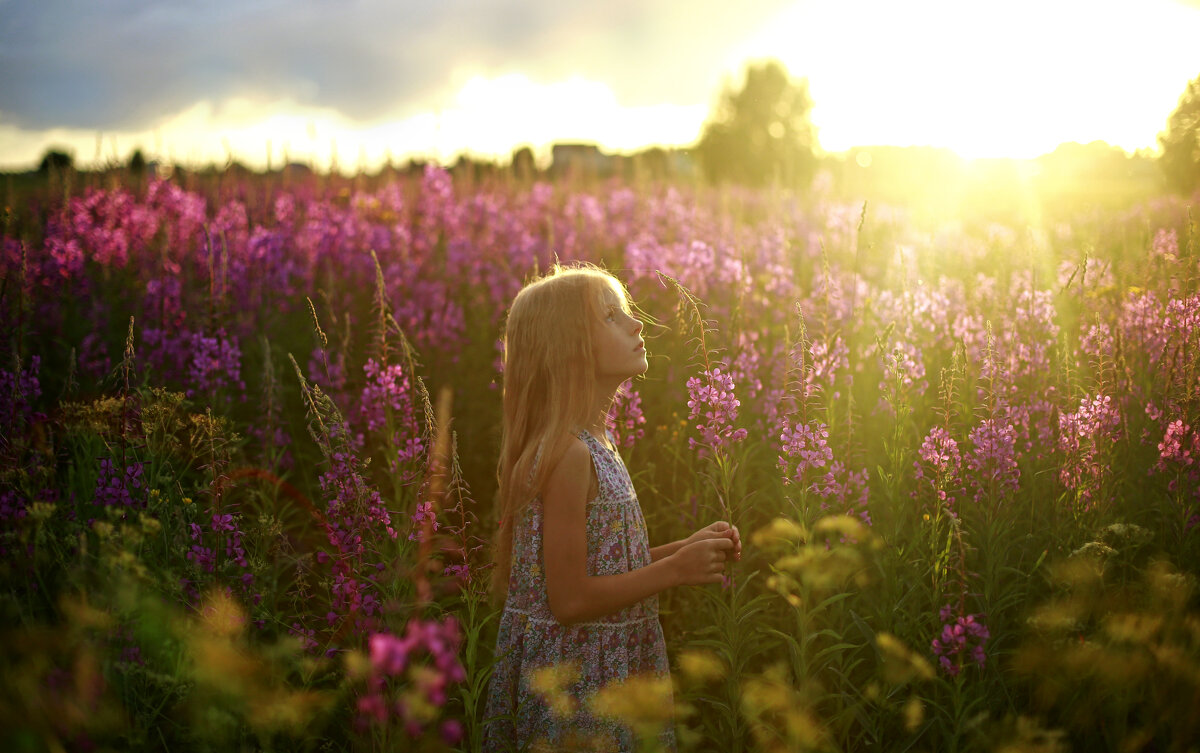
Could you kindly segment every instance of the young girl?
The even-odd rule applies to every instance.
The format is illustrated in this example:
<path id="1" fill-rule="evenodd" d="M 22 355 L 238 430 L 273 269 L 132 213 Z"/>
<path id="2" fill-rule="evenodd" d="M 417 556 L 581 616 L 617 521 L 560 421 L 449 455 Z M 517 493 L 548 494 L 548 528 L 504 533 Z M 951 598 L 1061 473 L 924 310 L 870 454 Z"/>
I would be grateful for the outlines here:
<path id="1" fill-rule="evenodd" d="M 637 675 L 670 676 L 656 595 L 670 586 L 720 583 L 727 559 L 740 559 L 741 543 L 736 527 L 719 521 L 680 541 L 651 548 L 640 506 L 624 465 L 606 429 L 606 417 L 619 385 L 648 369 L 641 322 L 632 315 L 625 289 L 614 277 L 594 267 L 559 268 L 526 286 L 517 295 L 508 314 L 505 336 L 502 445 L 498 467 L 500 522 L 493 587 L 506 595 L 485 714 L 485 750 L 633 750 L 637 743 L 629 727 L 590 714 L 587 699 L 604 685 Z M 549 704 L 544 687 L 545 669 L 556 667 L 567 698 Z M 674 729 L 667 723 L 658 739 L 664 749 L 674 749 Z"/>

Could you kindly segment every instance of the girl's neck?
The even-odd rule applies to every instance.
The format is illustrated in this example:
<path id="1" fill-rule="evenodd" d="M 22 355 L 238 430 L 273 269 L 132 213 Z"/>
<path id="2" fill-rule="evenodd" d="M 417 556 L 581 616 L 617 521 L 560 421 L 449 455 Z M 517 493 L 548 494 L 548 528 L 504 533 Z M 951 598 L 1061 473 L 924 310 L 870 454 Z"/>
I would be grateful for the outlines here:
<path id="1" fill-rule="evenodd" d="M 608 423 L 607 419 L 615 397 L 615 390 L 611 393 L 603 393 L 593 414 L 592 421 L 585 425 L 583 428 L 602 442 L 606 442 Z"/>

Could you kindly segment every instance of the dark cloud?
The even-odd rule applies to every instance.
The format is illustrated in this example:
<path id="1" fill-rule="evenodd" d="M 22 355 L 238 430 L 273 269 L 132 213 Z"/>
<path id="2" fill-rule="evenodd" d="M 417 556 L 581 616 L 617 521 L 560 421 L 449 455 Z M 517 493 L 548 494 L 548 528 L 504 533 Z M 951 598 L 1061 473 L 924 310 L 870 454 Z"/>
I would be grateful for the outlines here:
<path id="1" fill-rule="evenodd" d="M 619 0 L 611 2 L 437 0 L 398 3 L 391 0 L 205 0 L 112 0 L 84 3 L 51 0 L 0 2 L 0 116 L 24 128 L 142 128 L 204 100 L 219 101 L 238 96 L 331 107 L 354 119 L 367 120 L 391 113 L 409 114 L 445 103 L 464 74 L 522 73 L 537 81 L 552 82 L 575 75 L 607 83 L 625 105 L 706 101 L 711 84 L 727 62 L 728 50 L 784 4 L 784 0 L 749 0 L 740 4 L 702 0 L 648 3 Z"/>

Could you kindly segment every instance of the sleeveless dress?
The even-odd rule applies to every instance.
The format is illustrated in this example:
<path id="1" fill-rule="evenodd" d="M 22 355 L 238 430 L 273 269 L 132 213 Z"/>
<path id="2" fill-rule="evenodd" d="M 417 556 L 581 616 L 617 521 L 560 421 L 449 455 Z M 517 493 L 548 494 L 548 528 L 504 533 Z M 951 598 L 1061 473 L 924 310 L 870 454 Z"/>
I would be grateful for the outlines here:
<path id="1" fill-rule="evenodd" d="M 490 680 L 485 713 L 484 751 L 565 750 L 635 751 L 637 740 L 628 728 L 589 714 L 586 699 L 605 685 L 635 675 L 669 677 L 669 665 L 659 617 L 657 595 L 600 619 L 563 626 L 549 611 L 542 544 L 543 509 L 540 497 L 533 499 L 514 527 L 512 561 L 509 589 L 498 630 L 494 669 Z M 598 482 L 598 495 L 586 506 L 587 568 L 589 575 L 619 574 L 651 564 L 646 523 L 622 458 L 584 430 L 577 435 L 589 448 Z M 546 678 L 558 676 L 565 696 L 559 695 L 553 708 L 547 703 Z M 674 729 L 667 723 L 658 739 L 662 750 L 675 750 Z M 538 671 L 555 666 L 575 668 L 558 674 Z"/>

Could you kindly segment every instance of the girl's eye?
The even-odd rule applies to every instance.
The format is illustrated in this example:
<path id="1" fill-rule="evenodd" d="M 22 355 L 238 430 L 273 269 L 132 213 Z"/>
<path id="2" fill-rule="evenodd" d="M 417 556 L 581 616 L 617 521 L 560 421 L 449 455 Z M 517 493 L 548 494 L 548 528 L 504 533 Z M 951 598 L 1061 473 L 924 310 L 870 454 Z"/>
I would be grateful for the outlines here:
<path id="1" fill-rule="evenodd" d="M 615 321 L 616 311 L 614 308 L 609 308 L 606 318 L 606 321 Z"/>

